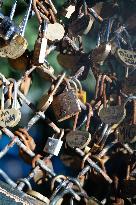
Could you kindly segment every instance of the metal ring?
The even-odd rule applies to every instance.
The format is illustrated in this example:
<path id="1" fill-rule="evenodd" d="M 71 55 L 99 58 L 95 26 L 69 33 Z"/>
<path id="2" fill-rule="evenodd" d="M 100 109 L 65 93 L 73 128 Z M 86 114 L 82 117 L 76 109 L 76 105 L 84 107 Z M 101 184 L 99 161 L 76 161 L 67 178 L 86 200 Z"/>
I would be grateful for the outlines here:
<path id="1" fill-rule="evenodd" d="M 54 177 L 51 182 L 51 191 L 53 191 L 54 187 L 54 185 L 57 179 L 62 179 L 66 180 L 67 178 L 67 177 L 63 175 L 59 175 L 55 177 Z"/>

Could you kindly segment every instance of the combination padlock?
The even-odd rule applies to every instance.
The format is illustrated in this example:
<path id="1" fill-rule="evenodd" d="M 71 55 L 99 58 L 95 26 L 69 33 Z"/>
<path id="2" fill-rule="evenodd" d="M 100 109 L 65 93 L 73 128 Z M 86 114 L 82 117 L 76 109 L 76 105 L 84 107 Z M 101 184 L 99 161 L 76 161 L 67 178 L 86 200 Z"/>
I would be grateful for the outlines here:
<path id="1" fill-rule="evenodd" d="M 58 156 L 60 151 L 63 144 L 63 141 L 61 140 L 64 135 L 64 130 L 62 130 L 60 135 L 59 138 L 55 138 L 55 136 L 51 137 L 48 137 L 46 144 L 43 151 L 49 154 L 51 154 L 57 156 Z"/>

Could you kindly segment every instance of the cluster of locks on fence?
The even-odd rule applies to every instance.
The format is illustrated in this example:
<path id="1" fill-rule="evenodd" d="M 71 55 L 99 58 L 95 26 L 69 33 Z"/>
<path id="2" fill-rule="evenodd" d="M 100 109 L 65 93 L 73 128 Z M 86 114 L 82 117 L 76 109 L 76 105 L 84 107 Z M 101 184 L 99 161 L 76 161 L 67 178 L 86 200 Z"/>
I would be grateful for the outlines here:
<path id="1" fill-rule="evenodd" d="M 130 16 L 125 23 L 122 20 L 120 15 L 115 12 L 119 6 L 118 1 L 113 1 L 111 12 L 106 18 L 101 14 L 105 3 L 103 1 L 91 3 L 85 0 L 69 0 L 63 6 L 62 11 L 58 11 L 51 0 L 26 0 L 26 14 L 18 26 L 15 22 L 14 18 L 18 4 L 18 0 L 15 0 L 12 5 L 11 11 L 9 16 L 5 16 L 2 10 L 4 4 L 1 0 L 0 27 L 0 57 L 7 58 L 9 63 L 13 68 L 23 72 L 22 77 L 18 80 L 12 78 L 8 78 L 0 72 L 1 96 L 0 121 L 1 134 L 5 134 L 11 141 L 0 152 L 0 160 L 4 157 L 11 148 L 16 144 L 19 148 L 19 157 L 21 157 L 28 163 L 32 165 L 32 169 L 25 178 L 19 179 L 15 182 L 0 168 L 0 174 L 5 182 L 0 182 L 0 199 L 4 201 L 6 196 L 14 204 L 32 205 L 37 204 L 58 205 L 65 204 L 72 205 L 76 204 L 87 205 L 113 205 L 136 204 L 136 154 L 135 156 L 136 142 L 136 55 L 129 32 L 133 30 L 136 26 L 134 17 Z M 30 101 L 27 95 L 31 84 L 32 72 L 38 72 L 43 79 L 50 82 L 50 87 L 47 93 L 42 96 L 37 105 Z M 42 154 L 34 152 L 37 146 L 32 136 L 29 135 L 29 131 L 39 120 L 43 120 L 55 134 L 48 136 Z M 28 21 L 36 15 L 39 28 L 33 51 L 27 50 L 28 42 L 24 36 Z M 52 164 L 52 157 L 59 156 L 63 163 L 74 170 L 75 177 L 55 174 Z M 95 94 L 91 102 L 87 101 L 87 97 L 88 93 L 82 87 L 82 83 L 88 76 L 91 69 L 96 80 Z M 88 53 L 84 51 L 82 37 L 93 30 L 97 26 L 98 32 L 96 46 Z M 60 65 L 72 71 L 69 75 L 65 72 L 56 75 L 54 69 L 47 60 L 47 56 L 55 50 L 60 51 L 57 59 Z M 21 124 L 21 108 L 24 103 L 33 111 L 33 115 L 25 127 L 17 129 L 18 122 Z M 114 69 L 114 60 L 121 65 L 125 73 L 120 80 Z M 38 186 L 41 184 L 46 187 L 43 194 L 35 190 L 32 184 Z M 46 112 L 49 108 L 55 117 L 54 122 L 46 116 Z M 72 122 L 72 128 L 62 126 L 64 121 L 68 122 Z M 105 64 L 109 67 L 108 71 L 104 72 L 102 68 Z M 60 19 L 60 15 L 67 19 L 65 23 Z"/>

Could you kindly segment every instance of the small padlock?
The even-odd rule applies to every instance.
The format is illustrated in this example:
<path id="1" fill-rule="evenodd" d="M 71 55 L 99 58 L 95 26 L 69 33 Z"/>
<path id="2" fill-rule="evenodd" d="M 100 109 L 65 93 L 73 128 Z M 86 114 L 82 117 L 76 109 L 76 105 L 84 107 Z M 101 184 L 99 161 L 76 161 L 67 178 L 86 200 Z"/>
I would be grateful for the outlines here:
<path id="1" fill-rule="evenodd" d="M 98 18 L 102 7 L 102 4 L 100 3 L 96 5 L 92 8 L 90 10 L 88 6 L 85 6 L 87 8 L 84 8 L 84 13 L 81 13 L 82 8 L 81 7 L 83 7 L 83 6 L 82 4 L 80 8 L 79 7 L 78 16 L 76 19 L 73 18 L 74 16 L 75 15 L 71 16 L 71 22 L 68 29 L 69 33 L 73 35 L 74 36 L 82 35 L 85 34 L 85 35 L 88 34 L 91 29 L 93 24 L 95 20 L 96 15 Z M 76 14 L 77 12 L 77 10 L 75 10 L 74 14 Z"/>
<path id="2" fill-rule="evenodd" d="M 125 78 L 122 83 L 122 92 L 126 94 L 127 95 L 131 95 L 131 94 L 135 95 L 136 93 L 136 72 L 133 72 L 133 74 L 129 75 L 128 78 Z"/>
<path id="3" fill-rule="evenodd" d="M 127 50 L 119 48 L 120 49 L 117 49 L 116 55 L 119 60 L 125 65 L 129 67 L 135 67 L 136 65 L 136 52 L 135 51 Z"/>
<path id="4" fill-rule="evenodd" d="M 13 59 L 19 58 L 25 51 L 27 47 L 28 44 L 25 38 L 24 39 L 24 35 L 26 27 L 30 13 L 32 4 L 32 0 L 30 0 L 30 4 L 29 5 L 26 13 L 22 21 L 19 26 L 16 26 L 13 21 L 12 19 L 15 11 L 13 13 L 12 17 L 3 17 L 3 20 L 1 24 L 0 25 L 2 31 L 4 26 L 5 30 L 6 29 L 5 33 L 0 34 L 5 41 L 9 41 L 7 45 L 6 45 L 1 48 L 0 49 L 0 56 L 3 57 L 7 57 Z M 9 24 L 8 28 L 7 29 L 7 25 Z"/>
<path id="5" fill-rule="evenodd" d="M 81 35 L 86 34 L 90 31 L 94 21 L 94 17 L 90 15 L 82 15 L 82 16 L 78 18 L 70 24 L 69 29 L 69 33 L 73 35 L 74 36 L 79 36 L 77 35 L 83 36 Z"/>
<path id="6" fill-rule="evenodd" d="M 43 64 L 45 60 L 46 53 L 47 43 L 47 39 L 45 35 L 48 29 L 48 25 L 44 20 L 41 25 L 40 25 L 38 37 L 35 43 L 33 56 L 33 60 L 32 60 L 34 65 L 36 65 Z"/>
<path id="7" fill-rule="evenodd" d="M 88 146 L 91 140 L 91 134 L 89 132 L 85 131 L 76 130 L 74 131 L 70 131 L 66 136 L 66 142 L 68 146 L 75 149 L 76 148 L 84 149 L 87 145 Z"/>
<path id="8" fill-rule="evenodd" d="M 54 69 L 48 62 L 44 62 L 44 64 L 40 66 L 37 67 L 36 70 L 39 74 L 40 76 L 46 80 L 50 81 L 55 80 Z"/>
<path id="9" fill-rule="evenodd" d="M 18 90 L 16 82 L 14 80 L 14 93 L 12 107 L 10 108 L 4 109 L 4 91 L 5 87 L 3 84 L 2 89 L 2 94 L 1 103 L 0 118 L 1 119 L 0 122 L 0 126 L 3 127 L 13 127 L 17 125 L 21 118 L 21 113 L 19 109 L 17 107 L 17 88 Z"/>
<path id="10" fill-rule="evenodd" d="M 55 23 L 53 24 L 48 24 L 48 29 L 45 35 L 48 40 L 53 41 L 60 41 L 63 37 L 65 33 L 64 27 L 59 23 Z"/>
<path id="11" fill-rule="evenodd" d="M 79 112 L 81 111 L 81 109 L 79 101 L 75 90 L 71 87 L 69 83 L 68 83 L 67 87 L 66 85 L 63 91 L 57 95 L 54 96 L 54 99 L 52 103 L 52 108 L 56 117 L 56 119 L 60 122 L 70 118 L 75 115 Z"/>
<path id="12" fill-rule="evenodd" d="M 136 126 L 131 124 L 129 124 L 125 122 L 124 122 L 118 127 L 117 132 L 117 134 L 116 132 L 119 141 L 126 144 L 127 143 L 131 148 L 135 150 L 136 148 Z"/>
<path id="13" fill-rule="evenodd" d="M 48 137 L 46 144 L 43 151 L 49 154 L 51 154 L 57 156 L 58 156 L 60 151 L 63 144 L 63 141 L 61 140 L 64 134 L 64 130 L 62 130 L 61 135 L 60 134 L 59 139 L 55 138 L 54 137 L 56 136 L 52 137 Z"/>
<path id="14" fill-rule="evenodd" d="M 41 99 L 40 100 L 39 104 L 38 105 L 38 110 L 43 111 L 45 112 L 52 103 L 54 98 L 54 96 L 58 89 L 60 85 L 63 81 L 65 76 L 65 73 L 63 73 L 62 76 L 61 75 L 57 82 L 54 86 L 51 92 L 47 95 L 48 94 L 43 95 Z"/>
<path id="15" fill-rule="evenodd" d="M 104 62 L 108 56 L 111 50 L 111 44 L 109 43 L 105 44 L 101 44 L 99 47 L 95 48 L 92 52 L 92 54 L 91 58 L 94 65 L 101 64 L 99 65 L 103 65 Z"/>
<path id="16" fill-rule="evenodd" d="M 110 125 L 108 126 L 118 125 L 122 122 L 126 115 L 126 110 L 124 106 L 125 105 L 118 105 L 114 106 L 104 107 L 100 110 L 99 115 L 103 123 L 104 122 L 106 124 Z"/>
<path id="17" fill-rule="evenodd" d="M 89 109 L 87 117 L 86 127 L 85 131 L 77 130 L 76 128 L 79 115 L 78 113 L 76 117 L 75 116 L 75 121 L 74 123 L 73 130 L 69 132 L 66 136 L 66 142 L 69 147 L 74 149 L 78 148 L 81 149 L 85 149 L 85 152 L 89 152 L 90 148 L 88 146 L 91 140 L 91 134 L 88 132 L 90 123 L 90 119 L 92 115 L 92 109 L 90 105 L 88 104 L 86 105 L 90 108 Z"/>

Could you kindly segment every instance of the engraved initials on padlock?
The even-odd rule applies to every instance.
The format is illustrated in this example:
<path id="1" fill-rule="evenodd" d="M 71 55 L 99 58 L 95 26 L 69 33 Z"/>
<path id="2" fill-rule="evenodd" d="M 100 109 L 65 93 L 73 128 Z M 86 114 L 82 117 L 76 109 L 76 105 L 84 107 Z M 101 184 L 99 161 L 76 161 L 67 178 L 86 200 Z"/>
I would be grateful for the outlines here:
<path id="1" fill-rule="evenodd" d="M 0 115 L 0 126 L 3 127 L 13 127 L 17 125 L 21 118 L 21 113 L 19 109 L 17 109 L 17 89 L 16 82 L 14 88 L 14 92 L 13 103 L 12 108 L 10 108 L 4 109 L 4 93 L 5 87 L 3 83 L 2 90 L 1 106 Z"/>

